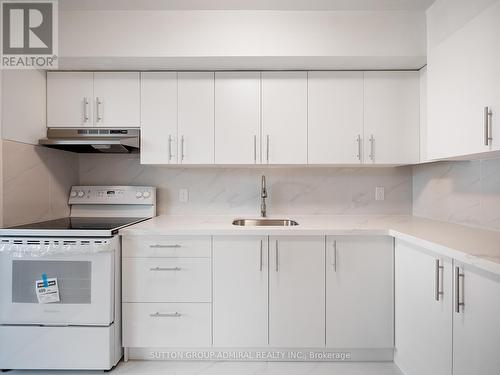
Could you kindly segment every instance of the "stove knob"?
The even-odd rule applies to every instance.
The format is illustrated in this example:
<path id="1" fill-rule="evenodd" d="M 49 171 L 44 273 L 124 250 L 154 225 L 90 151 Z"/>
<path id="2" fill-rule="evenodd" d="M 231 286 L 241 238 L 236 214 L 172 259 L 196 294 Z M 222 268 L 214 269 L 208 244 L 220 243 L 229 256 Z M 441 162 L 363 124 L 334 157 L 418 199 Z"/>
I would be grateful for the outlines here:
<path id="1" fill-rule="evenodd" d="M 138 199 L 143 197 L 143 193 L 141 192 L 137 192 L 136 194 L 136 198 L 138 198 Z"/>
<path id="2" fill-rule="evenodd" d="M 77 194 L 78 197 L 80 198 L 84 196 L 84 192 L 83 191 L 79 191 Z"/>
<path id="3" fill-rule="evenodd" d="M 145 198 L 149 198 L 151 194 L 149 193 L 151 192 L 146 191 L 143 193 L 143 197 Z"/>
<path id="4" fill-rule="evenodd" d="M 71 191 L 70 196 L 71 197 L 73 198 L 77 196 L 77 192 L 75 191 Z"/>

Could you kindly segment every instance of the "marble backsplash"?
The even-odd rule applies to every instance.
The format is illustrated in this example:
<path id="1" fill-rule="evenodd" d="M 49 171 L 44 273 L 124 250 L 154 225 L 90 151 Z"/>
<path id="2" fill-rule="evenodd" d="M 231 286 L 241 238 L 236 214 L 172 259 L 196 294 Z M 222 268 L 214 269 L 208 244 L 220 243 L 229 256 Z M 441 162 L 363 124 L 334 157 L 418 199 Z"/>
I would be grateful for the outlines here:
<path id="1" fill-rule="evenodd" d="M 215 214 L 258 215 L 260 211 L 260 178 L 263 173 L 267 176 L 269 196 L 267 204 L 269 215 L 282 214 L 411 214 L 411 168 L 302 168 L 298 167 L 286 168 L 262 167 L 229 168 L 211 167 L 173 167 L 140 165 L 137 155 L 102 155 L 82 154 L 79 158 L 79 176 L 80 184 L 113 184 L 150 185 L 158 187 L 158 214 Z M 375 186 L 385 187 L 385 201 L 375 201 Z M 182 187 L 189 190 L 189 200 L 186 204 L 179 202 L 179 191 Z"/>
<path id="2" fill-rule="evenodd" d="M 9 226 L 64 217 L 69 215 L 69 208 L 67 204 L 68 195 L 71 186 L 78 183 L 78 158 L 76 154 L 23 143 L 2 140 L 2 148 L 3 225 Z"/>
<path id="3" fill-rule="evenodd" d="M 489 229 L 500 230 L 500 159 L 454 162 L 442 162 L 418 165 L 413 167 L 413 214 L 417 216 Z"/>

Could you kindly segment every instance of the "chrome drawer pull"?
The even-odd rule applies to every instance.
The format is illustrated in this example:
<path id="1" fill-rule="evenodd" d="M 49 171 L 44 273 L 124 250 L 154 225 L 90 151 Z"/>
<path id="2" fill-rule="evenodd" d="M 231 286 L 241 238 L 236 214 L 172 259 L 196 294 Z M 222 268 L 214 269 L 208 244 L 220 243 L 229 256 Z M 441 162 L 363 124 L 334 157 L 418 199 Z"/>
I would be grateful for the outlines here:
<path id="1" fill-rule="evenodd" d="M 164 268 L 158 267 L 153 267 L 155 268 L 150 268 L 150 271 L 179 271 L 182 269 L 179 267 Z"/>
<path id="2" fill-rule="evenodd" d="M 439 302 L 440 300 L 440 296 L 444 295 L 444 292 L 442 288 L 442 282 L 441 275 L 440 275 L 444 270 L 444 266 L 440 264 L 440 260 L 436 258 L 435 263 L 435 300 Z"/>
<path id="3" fill-rule="evenodd" d="M 161 313 L 157 312 L 153 314 L 150 314 L 150 317 L 156 318 L 165 317 L 180 317 L 183 315 L 177 312 L 171 313 Z"/>
<path id="4" fill-rule="evenodd" d="M 154 244 L 155 245 L 150 245 L 150 248 L 181 248 L 181 245 L 177 244 L 172 245 L 168 245 Z"/>
<path id="5" fill-rule="evenodd" d="M 458 315 L 461 311 L 461 307 L 465 307 L 463 288 L 464 290 L 464 283 L 465 275 L 461 270 L 459 266 L 455 267 L 455 311 Z M 460 287 L 460 283 L 462 280 L 462 288 Z"/>

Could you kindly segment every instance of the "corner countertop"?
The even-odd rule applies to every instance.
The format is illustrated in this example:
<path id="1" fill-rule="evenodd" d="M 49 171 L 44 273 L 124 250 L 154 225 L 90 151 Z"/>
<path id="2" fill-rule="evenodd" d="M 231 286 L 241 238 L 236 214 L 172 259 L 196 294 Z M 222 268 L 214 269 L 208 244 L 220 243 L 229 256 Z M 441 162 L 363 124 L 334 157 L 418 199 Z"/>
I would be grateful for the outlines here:
<path id="1" fill-rule="evenodd" d="M 240 227 L 232 225 L 232 221 L 239 217 L 223 215 L 214 216 L 196 215 L 162 215 L 120 230 L 120 234 L 127 236 L 162 235 L 272 235 L 277 236 L 302 235 L 389 235 L 425 248 L 436 253 L 456 260 L 500 275 L 500 232 L 487 230 L 411 216 L 383 215 L 285 215 L 269 218 L 288 218 L 297 221 L 300 225 L 293 227 Z"/>

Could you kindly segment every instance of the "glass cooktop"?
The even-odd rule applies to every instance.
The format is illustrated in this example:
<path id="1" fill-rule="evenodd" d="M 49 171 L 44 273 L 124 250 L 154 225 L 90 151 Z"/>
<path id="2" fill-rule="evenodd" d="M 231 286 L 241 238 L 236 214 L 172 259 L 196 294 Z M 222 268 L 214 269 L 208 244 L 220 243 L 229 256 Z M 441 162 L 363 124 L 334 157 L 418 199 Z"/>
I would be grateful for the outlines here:
<path id="1" fill-rule="evenodd" d="M 7 229 L 26 230 L 97 230 L 114 230 L 148 219 L 146 218 L 133 218 L 111 217 L 73 217 L 69 218 L 65 218 L 22 225 L 5 228 Z"/>

